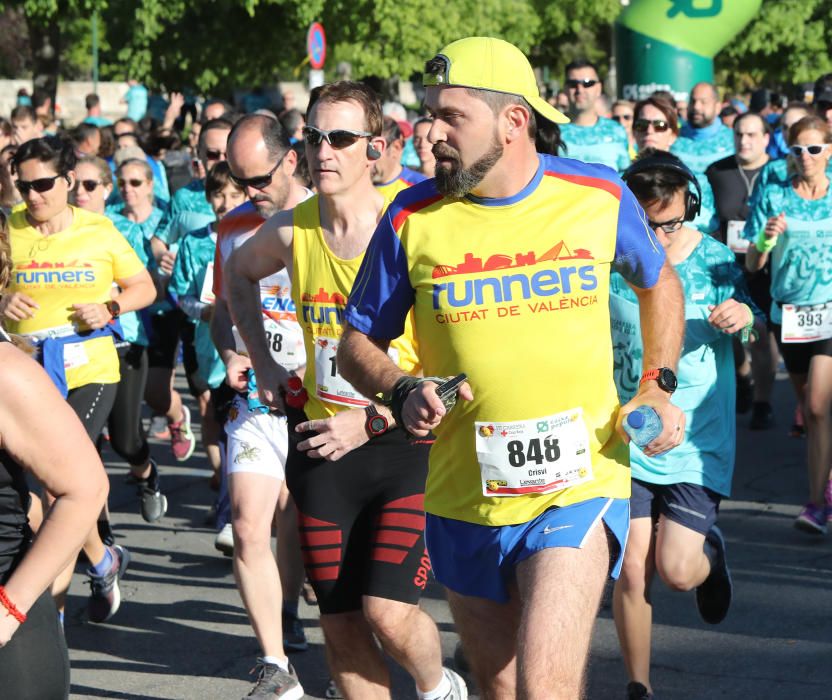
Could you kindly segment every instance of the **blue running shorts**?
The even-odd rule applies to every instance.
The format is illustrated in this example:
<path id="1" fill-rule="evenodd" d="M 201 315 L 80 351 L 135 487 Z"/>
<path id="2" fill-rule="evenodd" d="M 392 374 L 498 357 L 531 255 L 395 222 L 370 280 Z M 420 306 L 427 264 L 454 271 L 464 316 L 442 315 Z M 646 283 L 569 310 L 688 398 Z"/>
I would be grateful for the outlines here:
<path id="1" fill-rule="evenodd" d="M 610 576 L 615 579 L 619 576 L 629 529 L 629 499 L 594 498 L 584 502 L 562 507 L 553 507 L 526 523 L 503 526 L 486 526 L 428 514 L 426 518 L 425 538 L 435 577 L 443 585 L 461 595 L 484 597 L 503 604 L 509 600 L 508 585 L 514 580 L 515 567 L 525 559 L 542 550 L 555 547 L 581 548 L 588 535 L 601 519 L 618 542 L 618 551 L 612 554 Z"/>

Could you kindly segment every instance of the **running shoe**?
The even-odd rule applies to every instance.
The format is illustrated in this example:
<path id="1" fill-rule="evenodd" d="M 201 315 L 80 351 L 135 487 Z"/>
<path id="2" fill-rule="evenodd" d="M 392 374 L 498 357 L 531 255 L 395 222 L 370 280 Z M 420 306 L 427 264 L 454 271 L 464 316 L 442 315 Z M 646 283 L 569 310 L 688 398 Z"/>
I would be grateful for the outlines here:
<path id="1" fill-rule="evenodd" d="M 214 543 L 215 548 L 226 556 L 229 557 L 233 556 L 234 548 L 233 529 L 231 523 L 227 523 L 216 535 Z"/>
<path id="2" fill-rule="evenodd" d="M 790 437 L 795 437 L 800 438 L 805 437 L 806 433 L 805 424 L 802 407 L 800 403 L 798 403 L 795 409 L 794 417 L 794 421 L 789 433 Z"/>
<path id="3" fill-rule="evenodd" d="M 115 536 L 110 523 L 109 520 L 97 520 L 97 531 L 102 542 L 105 546 L 112 547 L 115 543 Z"/>
<path id="4" fill-rule="evenodd" d="M 109 572 L 101 576 L 96 575 L 91 568 L 86 571 L 90 578 L 91 593 L 88 603 L 88 616 L 91 622 L 102 623 L 111 617 L 118 611 L 121 601 L 119 582 L 128 567 L 131 558 L 128 550 L 122 546 L 116 545 L 108 548 L 113 561 Z"/>
<path id="5" fill-rule="evenodd" d="M 753 391 L 754 385 L 750 373 L 746 376 L 736 375 L 736 413 L 739 415 L 747 413 L 752 408 L 753 400 Z"/>
<path id="6" fill-rule="evenodd" d="M 705 581 L 696 588 L 696 603 L 701 617 L 707 624 L 717 624 L 723 621 L 731 605 L 733 588 L 730 572 L 727 565 L 725 542 L 721 530 L 714 524 L 706 535 L 706 541 L 716 550 L 716 560 L 712 565 L 712 569 Z"/>
<path id="7" fill-rule="evenodd" d="M 138 486 L 141 505 L 141 515 L 146 522 L 151 523 L 158 521 L 165 515 L 167 508 L 167 499 L 165 495 L 161 493 L 159 486 L 159 477 L 157 464 L 152 458 L 150 461 L 151 472 L 148 478 L 136 480 Z"/>
<path id="8" fill-rule="evenodd" d="M 258 679 L 251 691 L 242 699 L 255 698 L 274 700 L 301 700 L 304 696 L 304 691 L 293 668 L 290 663 L 288 672 L 283 671 L 280 667 L 275 664 L 265 663 L 262 658 L 258 658 L 255 670 L 259 672 Z"/>
<path id="9" fill-rule="evenodd" d="M 148 431 L 148 437 L 160 440 L 166 440 L 170 439 L 170 432 L 167 419 L 164 415 L 154 415 L 151 419 Z"/>
<path id="10" fill-rule="evenodd" d="M 751 415 L 749 423 L 750 430 L 768 430 L 774 425 L 774 415 L 772 407 L 769 402 L 754 402 L 751 409 Z"/>
<path id="11" fill-rule="evenodd" d="M 832 522 L 832 478 L 827 483 L 824 494 L 825 506 L 825 510 L 826 514 L 827 522 Z"/>
<path id="12" fill-rule="evenodd" d="M 288 651 L 302 652 L 308 650 L 308 644 L 305 633 L 303 623 L 298 616 L 283 611 L 282 616 L 283 640 L 284 648 Z"/>
<path id="13" fill-rule="evenodd" d="M 798 529 L 811 534 L 820 535 L 825 535 L 827 532 L 827 515 L 826 508 L 819 508 L 810 502 L 805 505 L 794 522 L 794 526 Z"/>
<path id="14" fill-rule="evenodd" d="M 654 700 L 654 695 L 641 683 L 635 681 L 628 683 L 627 688 L 626 700 Z"/>
<path id="15" fill-rule="evenodd" d="M 468 690 L 465 681 L 454 671 L 448 668 L 443 668 L 443 673 L 450 683 L 451 687 L 449 691 L 443 696 L 442 700 L 467 700 L 468 696 Z"/>
<path id="16" fill-rule="evenodd" d="M 176 423 L 168 423 L 172 451 L 177 461 L 185 461 L 192 455 L 196 444 L 196 440 L 191 430 L 191 416 L 190 411 L 187 406 L 182 405 L 182 419 Z"/>

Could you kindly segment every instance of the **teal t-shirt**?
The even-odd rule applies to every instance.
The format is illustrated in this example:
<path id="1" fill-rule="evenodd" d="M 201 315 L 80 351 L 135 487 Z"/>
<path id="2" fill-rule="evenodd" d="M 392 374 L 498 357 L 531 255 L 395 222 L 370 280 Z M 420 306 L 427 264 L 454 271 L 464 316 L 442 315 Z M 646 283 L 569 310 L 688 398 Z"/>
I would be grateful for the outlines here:
<path id="1" fill-rule="evenodd" d="M 572 123 L 560 125 L 561 137 L 566 145 L 568 157 L 590 163 L 600 163 L 620 172 L 630 166 L 629 143 L 625 130 L 621 125 L 611 119 L 599 118 L 594 126 L 580 126 Z"/>
<path id="2" fill-rule="evenodd" d="M 169 246 L 174 245 L 189 232 L 198 230 L 214 222 L 216 218 L 206 197 L 205 184 L 203 180 L 193 180 L 192 182 L 176 191 L 171 201 L 169 217 L 165 225 L 157 236 Z"/>
<path id="3" fill-rule="evenodd" d="M 670 151 L 678 157 L 692 170 L 697 174 L 704 173 L 710 164 L 735 153 L 733 131 L 717 120 L 709 126 L 699 129 L 686 125 L 682 129 L 679 137 L 671 146 Z"/>
<path id="4" fill-rule="evenodd" d="M 141 224 L 128 219 L 121 214 L 108 211 L 107 215 L 126 239 L 146 267 L 150 268 L 153 257 L 150 247 L 150 237 L 145 235 L 145 231 L 152 230 L 154 219 L 157 224 L 162 212 L 155 208 L 149 218 Z M 149 345 L 147 335 L 139 312 L 126 312 L 120 316 L 120 320 L 125 339 L 131 343 L 145 346 Z"/>
<path id="5" fill-rule="evenodd" d="M 685 438 L 681 445 L 659 457 L 648 457 L 635 445 L 630 446 L 630 459 L 633 478 L 656 484 L 690 483 L 706 487 L 726 496 L 730 494 L 735 455 L 735 374 L 731 336 L 721 333 L 708 323 L 709 305 L 717 305 L 731 298 L 749 305 L 758 317 L 760 312 L 750 299 L 743 273 L 735 261 L 735 253 L 708 235 L 702 235 L 701 241 L 687 258 L 675 267 L 683 286 L 685 302 L 685 340 L 678 367 L 678 387 L 672 402 L 684 411 L 686 418 Z M 637 392 L 642 369 L 643 348 L 637 297 L 619 273 L 612 273 L 610 284 L 610 308 L 614 361 L 614 377 L 622 405 L 632 399 Z"/>
<path id="6" fill-rule="evenodd" d="M 199 299 L 201 295 L 209 265 L 214 263 L 217 237 L 211 225 L 190 232 L 181 239 L 168 291 L 175 297 L 180 300 L 187 296 Z M 213 343 L 210 330 L 210 323 L 198 319 L 195 330 L 195 345 L 199 375 L 212 388 L 216 388 L 225 379 L 225 367 Z"/>
<path id="7" fill-rule="evenodd" d="M 770 179 L 767 185 L 752 196 L 752 208 L 744 229 L 744 237 L 754 242 L 763 229 L 768 219 L 783 212 L 786 217 L 786 231 L 779 238 L 769 257 L 771 262 L 771 294 L 773 299 L 770 315 L 772 323 L 782 324 L 782 311 L 779 304 L 814 305 L 832 301 L 832 186 L 821 200 L 808 200 L 799 196 L 789 180 L 777 181 Z"/>

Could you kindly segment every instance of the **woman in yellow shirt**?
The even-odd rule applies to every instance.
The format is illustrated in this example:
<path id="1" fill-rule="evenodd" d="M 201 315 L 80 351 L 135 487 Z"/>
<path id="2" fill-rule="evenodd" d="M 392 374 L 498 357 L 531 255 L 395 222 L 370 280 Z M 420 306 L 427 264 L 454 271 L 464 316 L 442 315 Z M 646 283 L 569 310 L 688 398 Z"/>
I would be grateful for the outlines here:
<path id="1" fill-rule="evenodd" d="M 81 420 L 93 441 L 102 430 L 113 403 L 119 378 L 119 365 L 113 338 L 120 335 L 119 313 L 143 308 L 155 300 L 155 290 L 147 270 L 124 238 L 107 218 L 68 205 L 68 196 L 74 185 L 76 159 L 72 146 L 55 136 L 30 140 L 20 147 L 11 163 L 18 189 L 27 207 L 10 215 L 9 238 L 12 254 L 13 274 L 0 302 L 0 317 L 8 330 L 29 338 L 37 347 L 38 359 Z M 90 620 L 103 622 L 119 608 L 120 600 L 118 581 L 129 561 L 129 553 L 123 547 L 105 547 L 96 529 L 90 532 L 83 547 L 92 566 L 89 570 L 92 589 L 88 607 Z M 71 567 L 52 587 L 60 608 L 72 573 Z M 122 290 L 114 299 L 110 297 L 114 282 Z"/>

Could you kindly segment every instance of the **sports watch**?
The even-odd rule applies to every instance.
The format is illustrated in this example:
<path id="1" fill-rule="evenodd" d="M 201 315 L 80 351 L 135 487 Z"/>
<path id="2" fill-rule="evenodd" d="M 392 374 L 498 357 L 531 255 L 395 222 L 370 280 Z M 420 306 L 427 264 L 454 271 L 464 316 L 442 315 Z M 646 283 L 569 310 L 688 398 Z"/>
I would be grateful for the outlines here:
<path id="1" fill-rule="evenodd" d="M 120 306 L 117 301 L 113 300 L 105 302 L 105 306 L 110 314 L 113 321 L 119 318 L 121 311 Z"/>
<path id="2" fill-rule="evenodd" d="M 669 394 L 675 392 L 678 383 L 677 378 L 672 369 L 665 367 L 649 370 L 644 372 L 640 380 L 639 385 L 643 384 L 648 381 L 655 380 L 660 388 Z"/>
<path id="3" fill-rule="evenodd" d="M 373 404 L 371 404 L 365 407 L 366 420 L 365 424 L 365 428 L 370 438 L 378 437 L 387 432 L 389 425 L 388 419 L 378 412 Z"/>

